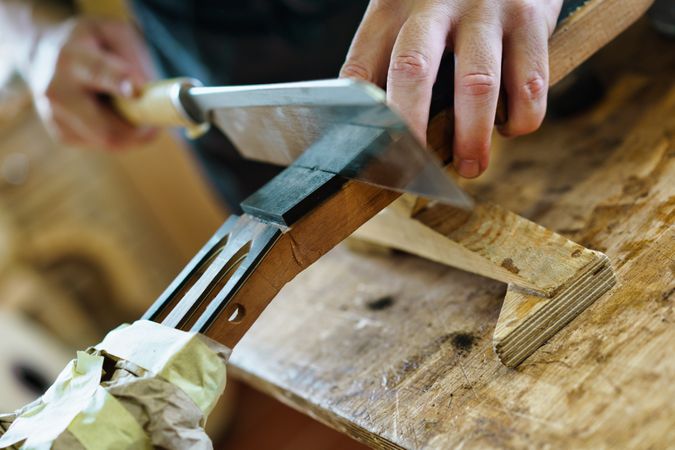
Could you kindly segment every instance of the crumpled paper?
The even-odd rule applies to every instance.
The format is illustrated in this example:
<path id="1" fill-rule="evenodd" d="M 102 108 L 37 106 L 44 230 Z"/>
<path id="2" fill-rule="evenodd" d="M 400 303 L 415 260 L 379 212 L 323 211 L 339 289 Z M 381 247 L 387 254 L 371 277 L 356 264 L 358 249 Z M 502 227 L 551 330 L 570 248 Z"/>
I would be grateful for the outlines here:
<path id="1" fill-rule="evenodd" d="M 0 416 L 0 448 L 15 447 L 30 449 L 87 449 L 94 450 L 114 448 L 145 449 L 156 447 L 171 449 L 211 449 L 212 445 L 203 428 L 207 416 L 225 388 L 225 365 L 231 350 L 197 333 L 188 333 L 148 321 L 138 321 L 130 325 L 124 325 L 110 332 L 101 343 L 85 352 L 78 352 L 77 357 L 65 368 L 51 387 L 42 397 L 12 414 Z"/>

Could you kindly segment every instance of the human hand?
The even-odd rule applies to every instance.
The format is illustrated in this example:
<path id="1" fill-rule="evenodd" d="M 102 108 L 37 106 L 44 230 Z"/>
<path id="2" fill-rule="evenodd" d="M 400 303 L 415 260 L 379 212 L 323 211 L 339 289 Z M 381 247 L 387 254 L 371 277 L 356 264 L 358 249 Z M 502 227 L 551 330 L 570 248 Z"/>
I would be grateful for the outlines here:
<path id="1" fill-rule="evenodd" d="M 453 51 L 455 59 L 454 94 L 455 123 L 454 128 L 453 163 L 459 174 L 470 179 L 479 175 L 488 167 L 491 136 L 501 82 L 506 93 L 508 121 L 497 130 L 507 136 L 517 136 L 537 130 L 545 115 L 548 86 L 548 38 L 553 31 L 563 0 L 371 0 L 341 71 L 341 76 L 363 79 L 387 88 L 387 99 L 407 121 L 422 143 L 426 143 L 426 134 L 432 90 L 445 48 Z"/>
<path id="2" fill-rule="evenodd" d="M 115 150 L 149 141 L 156 133 L 156 129 L 136 127 L 127 122 L 113 110 L 107 96 L 133 97 L 151 77 L 151 69 L 148 55 L 141 38 L 130 24 L 117 21 L 74 18 L 43 31 L 37 41 L 26 78 L 33 91 L 37 111 L 53 136 L 66 144 Z"/>

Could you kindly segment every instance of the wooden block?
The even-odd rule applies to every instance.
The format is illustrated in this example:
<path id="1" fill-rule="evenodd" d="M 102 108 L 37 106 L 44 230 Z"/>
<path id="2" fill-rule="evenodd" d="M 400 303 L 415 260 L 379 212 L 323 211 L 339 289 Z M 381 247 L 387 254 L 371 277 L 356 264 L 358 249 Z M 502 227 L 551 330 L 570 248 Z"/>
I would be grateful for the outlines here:
<path id="1" fill-rule="evenodd" d="M 216 233 L 144 315 L 144 319 L 155 320 L 180 329 L 199 331 L 231 347 L 235 345 L 285 284 L 344 239 L 371 217 L 397 198 L 399 194 L 350 180 L 335 194 L 317 204 L 289 227 L 257 218 L 246 214 L 240 217 L 232 216 Z"/>
<path id="2" fill-rule="evenodd" d="M 404 196 L 386 210 L 379 214 L 357 231 L 354 235 L 382 245 L 386 245 L 507 283 L 513 283 L 545 297 L 552 297 L 560 287 L 575 277 L 577 273 L 597 259 L 595 253 L 547 229 L 493 204 L 477 204 L 473 211 L 467 212 L 442 204 L 429 205 L 408 215 L 414 197 Z"/>
<path id="3" fill-rule="evenodd" d="M 549 339 L 616 284 L 616 279 L 613 269 L 607 256 L 596 251 L 597 260 L 583 271 L 577 278 L 564 286 L 551 298 L 543 297 L 530 293 L 515 285 L 509 285 L 495 330 L 493 338 L 493 349 L 505 366 L 514 367 L 522 362 Z"/>
<path id="4" fill-rule="evenodd" d="M 494 349 L 505 365 L 515 367 L 572 319 L 608 290 L 615 282 L 609 260 L 602 253 L 589 250 L 541 226 L 492 204 L 478 204 L 471 213 L 440 204 L 433 204 L 420 208 L 413 196 L 404 196 L 355 232 L 353 236 L 367 241 L 402 250 L 442 263 L 507 283 L 509 287 L 494 337 Z"/>

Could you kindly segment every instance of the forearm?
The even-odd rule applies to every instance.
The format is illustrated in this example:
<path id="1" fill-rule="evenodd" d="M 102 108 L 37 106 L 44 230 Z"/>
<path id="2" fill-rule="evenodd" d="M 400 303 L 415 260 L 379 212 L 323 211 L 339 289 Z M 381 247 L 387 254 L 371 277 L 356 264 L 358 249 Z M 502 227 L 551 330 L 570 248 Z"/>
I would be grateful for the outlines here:
<path id="1" fill-rule="evenodd" d="M 74 11 L 70 2 L 63 1 L 27 0 L 0 0 L 0 35 L 3 41 L 10 43 L 7 47 L 10 53 L 11 63 L 23 76 L 27 75 L 28 69 L 35 58 L 38 47 L 38 43 L 42 37 L 58 23 L 62 22 L 72 15 Z"/>

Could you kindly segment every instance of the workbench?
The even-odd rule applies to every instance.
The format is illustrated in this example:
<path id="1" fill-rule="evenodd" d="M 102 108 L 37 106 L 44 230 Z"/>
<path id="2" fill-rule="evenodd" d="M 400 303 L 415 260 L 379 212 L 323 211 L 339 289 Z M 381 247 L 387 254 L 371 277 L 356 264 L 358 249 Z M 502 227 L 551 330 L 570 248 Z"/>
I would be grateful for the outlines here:
<path id="1" fill-rule="evenodd" d="M 384 251 L 358 252 L 342 244 L 287 285 L 239 343 L 231 358 L 231 373 L 297 409 L 373 447 L 390 448 L 581 447 L 604 448 L 664 448 L 675 443 L 675 309 L 675 158 L 675 48 L 672 42 L 656 36 L 642 20 L 590 61 L 607 89 L 604 99 L 590 110 L 568 119 L 548 120 L 534 136 L 496 142 L 492 166 L 482 178 L 463 184 L 467 191 L 481 200 L 493 202 L 535 221 L 587 247 L 607 253 L 617 273 L 617 285 L 514 370 L 502 366 L 493 352 L 491 340 L 506 285 L 402 253 Z"/>

